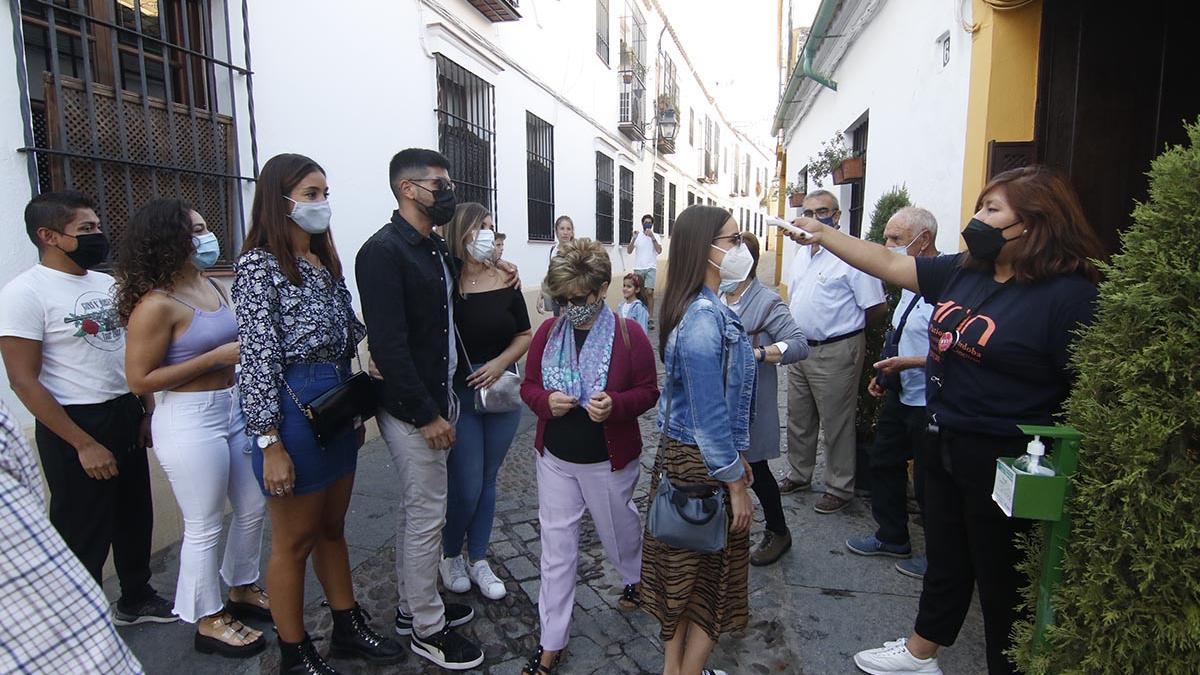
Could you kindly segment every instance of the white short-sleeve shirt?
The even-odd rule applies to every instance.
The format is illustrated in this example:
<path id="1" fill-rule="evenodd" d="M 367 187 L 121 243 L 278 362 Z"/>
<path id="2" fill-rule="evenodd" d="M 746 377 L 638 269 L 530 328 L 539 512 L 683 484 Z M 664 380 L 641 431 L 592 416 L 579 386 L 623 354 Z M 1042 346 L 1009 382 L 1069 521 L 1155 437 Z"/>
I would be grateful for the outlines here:
<path id="1" fill-rule="evenodd" d="M 898 343 L 898 357 L 925 357 L 929 351 L 929 324 L 933 311 L 933 307 L 911 291 L 903 288 L 901 297 L 892 315 L 892 328 L 897 327 L 910 303 L 916 296 L 917 300 L 907 318 Z M 904 405 L 922 407 L 926 405 L 925 384 L 926 373 L 924 368 L 910 368 L 900 371 L 901 388 L 900 399 Z"/>
<path id="2" fill-rule="evenodd" d="M 797 251 L 789 272 L 789 308 L 799 328 L 809 340 L 821 341 L 863 329 L 865 325 L 864 310 L 884 302 L 885 298 L 881 281 L 859 271 L 823 248 L 814 255 L 808 245 Z"/>
<path id="3" fill-rule="evenodd" d="M 42 342 L 42 365 L 39 380 L 61 405 L 77 405 L 101 403 L 129 393 L 124 372 L 125 354 L 125 331 L 118 321 L 112 294 L 114 283 L 112 276 L 96 271 L 75 275 L 54 270 L 39 264 L 23 272 L 0 289 L 0 337 L 17 337 Z"/>
<path id="4" fill-rule="evenodd" d="M 639 231 L 635 236 L 634 245 L 634 269 L 637 270 L 656 268 L 657 264 L 657 253 L 655 249 L 655 244 L 652 238 Z"/>

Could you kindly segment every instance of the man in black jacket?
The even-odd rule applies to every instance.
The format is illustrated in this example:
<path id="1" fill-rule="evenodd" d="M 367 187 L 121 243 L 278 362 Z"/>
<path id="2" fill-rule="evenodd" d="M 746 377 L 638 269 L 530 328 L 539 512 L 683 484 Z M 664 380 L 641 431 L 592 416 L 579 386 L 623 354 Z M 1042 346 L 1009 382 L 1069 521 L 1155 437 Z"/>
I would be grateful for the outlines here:
<path id="1" fill-rule="evenodd" d="M 411 634 L 411 650 L 444 668 L 460 670 L 476 667 L 484 660 L 481 648 L 452 630 L 473 618 L 473 611 L 465 605 L 444 604 L 436 590 L 447 495 L 447 453 L 454 441 L 457 404 L 451 387 L 457 362 L 452 301 L 455 283 L 455 261 L 450 257 L 444 239 L 432 229 L 451 220 L 457 204 L 446 158 L 434 150 L 408 149 L 394 155 L 389 168 L 390 185 L 399 205 L 389 221 L 363 245 L 356 258 L 356 276 L 373 361 L 382 377 L 379 425 L 398 471 L 400 504 L 395 548 L 399 598 L 395 630 L 402 635 Z"/>

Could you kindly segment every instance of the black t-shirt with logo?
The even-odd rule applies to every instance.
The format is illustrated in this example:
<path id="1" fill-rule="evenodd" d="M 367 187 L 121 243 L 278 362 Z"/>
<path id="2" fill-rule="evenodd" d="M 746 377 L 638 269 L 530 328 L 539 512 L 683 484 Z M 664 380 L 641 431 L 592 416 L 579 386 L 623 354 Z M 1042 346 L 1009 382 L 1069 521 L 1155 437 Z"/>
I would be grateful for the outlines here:
<path id="1" fill-rule="evenodd" d="M 991 272 L 962 269 L 963 253 L 954 256 L 916 257 L 918 284 L 923 297 L 935 308 L 929 326 L 930 354 L 927 364 L 927 408 L 935 423 L 950 429 L 1003 436 L 1021 436 L 1016 424 L 1052 424 L 1071 388 L 1073 377 L 1068 368 L 1069 346 L 1077 329 L 1092 322 L 1098 290 L 1092 282 L 1078 274 L 1064 275 L 1033 283 L 996 283 Z"/>

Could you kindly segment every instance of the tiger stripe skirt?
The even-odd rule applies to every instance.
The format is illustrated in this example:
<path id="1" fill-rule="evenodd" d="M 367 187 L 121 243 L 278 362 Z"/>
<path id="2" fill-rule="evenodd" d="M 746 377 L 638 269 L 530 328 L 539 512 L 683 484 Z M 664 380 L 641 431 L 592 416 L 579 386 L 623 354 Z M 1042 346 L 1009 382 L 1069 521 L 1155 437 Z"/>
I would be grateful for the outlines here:
<path id="1" fill-rule="evenodd" d="M 749 615 L 748 608 L 749 532 L 729 533 L 725 550 L 713 553 L 700 553 L 667 545 L 653 538 L 647 530 L 644 535 L 641 587 L 642 607 L 661 623 L 660 637 L 664 642 L 673 639 L 680 621 L 690 622 L 702 630 L 715 642 L 720 634 L 742 630 L 747 626 Z M 657 453 L 652 474 L 649 503 L 653 503 L 661 473 L 665 471 L 675 485 L 724 486 L 710 476 L 697 446 L 684 444 L 664 436 Z M 726 490 L 726 517 L 733 517 Z"/>

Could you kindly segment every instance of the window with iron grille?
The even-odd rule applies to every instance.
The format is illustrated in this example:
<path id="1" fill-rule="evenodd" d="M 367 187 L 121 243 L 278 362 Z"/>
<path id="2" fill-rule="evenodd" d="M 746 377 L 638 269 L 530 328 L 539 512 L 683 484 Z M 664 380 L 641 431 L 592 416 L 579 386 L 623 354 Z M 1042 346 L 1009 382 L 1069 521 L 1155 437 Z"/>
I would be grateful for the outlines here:
<path id="1" fill-rule="evenodd" d="M 622 166 L 619 170 L 619 243 L 623 245 L 627 244 L 632 240 L 633 228 L 634 175 L 632 170 Z"/>
<path id="2" fill-rule="evenodd" d="M 618 74 L 621 84 L 619 96 L 618 129 L 633 140 L 641 140 L 645 139 L 645 107 L 646 89 L 645 80 L 647 67 L 646 48 L 647 41 L 645 20 L 634 0 L 625 0 L 625 13 L 621 19 L 620 56 L 620 70 Z"/>
<path id="3" fill-rule="evenodd" d="M 672 231 L 677 211 L 677 189 L 676 184 L 670 183 L 668 188 L 667 207 L 667 235 Z"/>
<path id="4" fill-rule="evenodd" d="M 493 86 L 440 53 L 436 53 L 437 87 L 437 106 L 436 111 L 440 151 L 446 156 L 451 166 L 450 173 L 455 182 L 458 202 L 478 202 L 496 213 L 495 166 L 495 115 Z"/>
<path id="5" fill-rule="evenodd" d="M 596 5 L 596 53 L 605 65 L 608 65 L 610 61 L 610 23 L 609 0 L 597 0 Z"/>
<path id="6" fill-rule="evenodd" d="M 740 146 L 735 146 L 735 162 L 734 160 L 735 169 L 733 177 L 733 193 L 740 194 L 741 188 L 740 172 L 736 170 L 737 167 L 740 162 Z"/>
<path id="7" fill-rule="evenodd" d="M 850 234 L 856 238 L 861 235 L 865 204 L 865 193 L 864 189 L 865 179 L 861 179 L 851 182 L 850 217 Z M 869 120 L 865 119 L 851 131 L 851 147 L 853 156 L 863 156 L 867 153 L 868 130 Z"/>
<path id="8" fill-rule="evenodd" d="M 704 168 L 704 177 L 709 178 L 715 176 L 715 167 L 713 153 L 713 125 L 710 117 L 705 116 L 704 121 L 704 150 L 703 154 Z"/>
<path id="9" fill-rule="evenodd" d="M 694 108 L 689 108 L 689 127 L 688 140 L 689 146 L 695 147 L 694 135 L 695 129 L 695 119 Z"/>
<path id="10" fill-rule="evenodd" d="M 597 241 L 610 244 L 613 242 L 614 216 L 614 163 L 612 158 L 600 152 L 596 152 L 596 237 Z"/>
<path id="11" fill-rule="evenodd" d="M 528 236 L 530 240 L 545 241 L 553 241 L 554 199 L 554 149 L 553 126 L 527 111 L 527 183 L 528 205 Z"/>
<path id="12" fill-rule="evenodd" d="M 245 212 L 241 187 L 255 178 L 241 175 L 236 114 L 239 100 L 248 100 L 253 110 L 250 71 L 231 63 L 232 44 L 228 6 L 224 0 L 12 0 L 10 7 L 21 28 L 18 47 L 26 67 L 19 75 L 26 145 L 18 150 L 29 154 L 30 180 L 37 192 L 75 189 L 95 199 L 99 217 L 114 246 L 122 240 L 128 221 L 136 210 L 154 198 L 182 198 L 201 214 L 222 245 L 219 266 L 227 269 L 240 247 Z M 252 119 L 250 145 L 257 172 L 257 150 Z"/>
<path id="13" fill-rule="evenodd" d="M 654 232 L 658 234 L 662 234 L 664 225 L 664 206 L 665 194 L 664 190 L 665 180 L 662 174 L 654 173 L 653 178 L 653 185 L 652 189 L 653 199 Z"/>
<path id="14" fill-rule="evenodd" d="M 688 189 L 687 194 L 687 206 L 693 206 L 696 202 L 696 197 L 695 193 Z"/>

